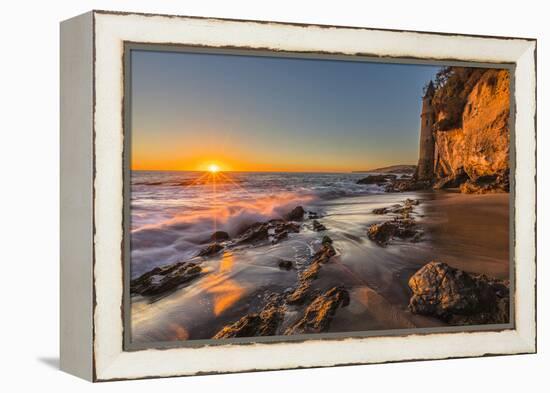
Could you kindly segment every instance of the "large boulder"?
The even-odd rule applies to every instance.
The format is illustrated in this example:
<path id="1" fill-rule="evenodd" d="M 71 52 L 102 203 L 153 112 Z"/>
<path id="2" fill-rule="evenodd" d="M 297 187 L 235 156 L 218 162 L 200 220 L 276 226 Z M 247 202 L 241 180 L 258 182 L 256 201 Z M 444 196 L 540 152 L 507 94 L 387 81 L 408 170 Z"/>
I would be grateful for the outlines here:
<path id="1" fill-rule="evenodd" d="M 437 262 L 430 262 L 423 267 L 410 278 L 409 285 L 413 294 L 409 303 L 410 310 L 414 313 L 437 317 L 452 324 L 495 323 L 507 323 L 509 319 L 509 297 L 508 282 L 490 279 L 482 275 L 473 275 L 451 267 L 445 263 Z"/>

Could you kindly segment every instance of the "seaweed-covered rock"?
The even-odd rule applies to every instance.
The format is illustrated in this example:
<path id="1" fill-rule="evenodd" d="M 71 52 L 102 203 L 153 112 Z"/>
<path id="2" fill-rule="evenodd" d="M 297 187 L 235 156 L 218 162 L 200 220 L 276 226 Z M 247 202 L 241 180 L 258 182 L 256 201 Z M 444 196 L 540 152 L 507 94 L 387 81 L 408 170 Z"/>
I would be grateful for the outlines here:
<path id="1" fill-rule="evenodd" d="M 198 277 L 202 272 L 202 268 L 197 264 L 190 262 L 182 262 L 171 265 L 162 267 L 158 267 L 150 271 L 131 281 L 130 286 L 130 292 L 133 294 L 148 295 L 158 295 L 176 288 L 185 283 L 187 283 Z"/>
<path id="2" fill-rule="evenodd" d="M 345 289 L 341 287 L 334 287 L 316 297 L 306 309 L 303 317 L 294 324 L 285 330 L 284 334 L 288 335 L 326 332 L 338 308 L 348 306 L 350 301 L 349 292 Z"/>
<path id="3" fill-rule="evenodd" d="M 437 262 L 430 262 L 414 274 L 409 281 L 409 286 L 413 293 L 408 306 L 413 313 L 434 316 L 455 325 L 479 323 L 507 323 L 509 319 L 509 282 L 491 279 L 483 275 L 473 275 L 451 267 L 445 263 Z"/>
<path id="4" fill-rule="evenodd" d="M 284 313 L 284 307 L 280 305 L 280 300 L 276 297 L 267 303 L 260 312 L 247 314 L 236 322 L 221 329 L 213 338 L 218 339 L 242 337 L 271 336 L 276 334 L 278 326 L 282 320 Z"/>

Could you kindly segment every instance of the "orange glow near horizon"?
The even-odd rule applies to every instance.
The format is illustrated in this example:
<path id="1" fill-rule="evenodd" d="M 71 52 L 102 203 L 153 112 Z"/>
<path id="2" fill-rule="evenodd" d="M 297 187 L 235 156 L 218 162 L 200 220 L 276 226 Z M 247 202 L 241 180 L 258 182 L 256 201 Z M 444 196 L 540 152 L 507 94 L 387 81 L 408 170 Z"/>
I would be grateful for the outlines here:
<path id="1" fill-rule="evenodd" d="M 297 149 L 291 145 L 287 152 L 265 146 L 252 146 L 237 143 L 233 140 L 214 140 L 206 138 L 185 141 L 175 138 L 170 144 L 151 138 L 132 141 L 131 170 L 170 171 L 225 172 L 340 172 L 363 171 L 372 168 L 398 164 L 407 164 L 401 161 L 396 162 L 392 154 L 384 154 L 380 151 L 377 157 L 372 154 L 361 156 L 352 156 L 336 149 L 322 152 L 306 147 Z"/>
<path id="2" fill-rule="evenodd" d="M 262 162 L 253 163 L 253 162 L 234 160 L 227 158 L 222 161 L 221 159 L 212 160 L 204 159 L 198 159 L 186 161 L 158 160 L 144 160 L 137 162 L 132 160 L 131 170 L 138 171 L 193 171 L 210 173 L 231 172 L 345 172 L 360 171 L 367 170 L 374 167 L 392 166 L 393 162 L 389 162 L 371 163 L 363 165 L 342 163 L 342 165 L 326 166 L 322 160 L 315 164 L 295 162 L 281 163 L 281 164 Z"/>

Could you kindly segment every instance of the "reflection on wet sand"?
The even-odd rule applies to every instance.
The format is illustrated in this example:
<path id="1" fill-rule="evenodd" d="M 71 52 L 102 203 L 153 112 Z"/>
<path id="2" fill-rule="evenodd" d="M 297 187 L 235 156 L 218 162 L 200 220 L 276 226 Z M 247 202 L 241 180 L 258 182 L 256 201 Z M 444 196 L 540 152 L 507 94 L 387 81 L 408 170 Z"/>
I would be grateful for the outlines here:
<path id="1" fill-rule="evenodd" d="M 212 272 L 205 277 L 199 284 L 204 291 L 212 296 L 213 300 L 213 311 L 214 315 L 218 316 L 229 307 L 239 300 L 245 292 L 244 288 L 236 281 L 231 279 L 231 274 L 234 267 L 234 260 L 232 252 L 224 252 L 217 271 Z"/>

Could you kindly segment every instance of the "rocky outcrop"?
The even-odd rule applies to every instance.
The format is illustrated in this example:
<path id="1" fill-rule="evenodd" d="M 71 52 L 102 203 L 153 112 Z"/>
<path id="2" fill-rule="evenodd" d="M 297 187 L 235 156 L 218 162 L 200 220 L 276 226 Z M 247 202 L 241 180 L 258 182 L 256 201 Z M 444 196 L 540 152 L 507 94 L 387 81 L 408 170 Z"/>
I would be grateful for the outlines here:
<path id="1" fill-rule="evenodd" d="M 302 206 L 297 206 L 290 212 L 285 216 L 285 219 L 291 221 L 300 221 L 304 218 L 305 211 Z"/>
<path id="2" fill-rule="evenodd" d="M 508 70 L 454 67 L 446 67 L 437 74 L 435 87 L 430 83 L 423 101 L 419 166 L 414 180 L 428 181 L 436 188 L 460 188 L 462 192 L 501 192 L 508 192 L 509 154 L 510 133 L 509 128 L 510 104 L 510 76 Z M 416 186 L 412 184 L 398 184 L 387 191 L 402 191 Z M 468 185 L 461 188 L 462 183 Z"/>
<path id="3" fill-rule="evenodd" d="M 197 264 L 190 262 L 181 262 L 171 265 L 162 267 L 158 267 L 150 271 L 131 281 L 130 286 L 130 290 L 131 294 L 137 294 L 149 296 L 161 294 L 179 287 L 183 284 L 188 283 L 202 274 L 202 268 Z"/>
<path id="4" fill-rule="evenodd" d="M 281 306 L 279 297 L 273 297 L 258 313 L 251 313 L 244 316 L 236 322 L 230 325 L 225 327 L 212 338 L 217 339 L 243 337 L 268 336 L 275 335 L 278 327 L 284 315 L 284 307 Z"/>
<path id="5" fill-rule="evenodd" d="M 214 255 L 218 253 L 224 249 L 225 248 L 221 245 L 217 243 L 212 243 L 198 252 L 197 256 L 206 257 Z"/>
<path id="6" fill-rule="evenodd" d="M 270 239 L 272 243 L 276 243 L 286 238 L 289 233 L 298 233 L 300 230 L 300 226 L 294 223 L 279 219 L 274 219 L 266 222 L 257 222 L 251 225 L 233 241 L 236 244 L 247 244 L 260 242 Z"/>
<path id="7" fill-rule="evenodd" d="M 263 308 L 257 312 L 250 313 L 242 317 L 236 322 L 222 328 L 218 333 L 213 336 L 214 339 L 221 339 L 243 337 L 272 336 L 279 333 L 285 335 L 314 333 L 318 333 L 327 331 L 334 316 L 338 308 L 348 306 L 350 301 L 349 291 L 341 287 L 334 287 L 316 296 L 301 313 L 304 313 L 300 318 L 285 329 L 283 322 L 288 306 L 279 296 L 273 295 Z"/>
<path id="8" fill-rule="evenodd" d="M 381 175 L 370 175 L 364 178 L 360 179 L 355 183 L 359 184 L 374 184 L 381 185 L 397 178 L 397 176 L 393 174 L 383 174 Z"/>
<path id="9" fill-rule="evenodd" d="M 314 254 L 306 267 L 296 266 L 299 272 L 296 286 L 287 289 L 284 294 L 272 294 L 267 296 L 264 306 L 257 311 L 246 314 L 236 321 L 222 328 L 213 338 L 217 339 L 239 337 L 267 336 L 280 334 L 285 335 L 313 333 L 327 331 L 338 308 L 347 306 L 350 301 L 350 296 L 348 291 L 337 283 L 330 284 L 324 283 L 316 286 L 312 285 L 318 277 L 322 265 L 330 262 L 332 257 L 336 255 L 332 239 L 327 236 L 323 236 L 320 247 Z M 284 260 L 278 260 L 279 268 L 289 270 L 294 268 L 292 261 Z"/>
<path id="10" fill-rule="evenodd" d="M 385 192 L 401 192 L 414 191 L 425 190 L 431 188 L 432 184 L 432 180 L 418 180 L 415 178 L 409 179 L 405 179 L 399 178 L 401 179 L 395 179 L 385 186 Z"/>
<path id="11" fill-rule="evenodd" d="M 370 225 L 367 230 L 367 237 L 381 246 L 386 246 L 393 238 L 410 239 L 415 242 L 420 240 L 422 232 L 419 230 L 415 220 L 411 215 L 416 205 L 420 204 L 418 200 L 407 199 L 403 204 L 399 204 L 389 207 L 374 209 L 373 213 L 378 215 L 393 214 L 393 218 L 387 221 Z"/>
<path id="12" fill-rule="evenodd" d="M 317 232 L 324 231 L 326 230 L 326 227 L 318 221 L 317 220 L 313 220 L 312 222 L 312 226 L 313 230 Z"/>
<path id="13" fill-rule="evenodd" d="M 349 292 L 345 289 L 340 287 L 334 287 L 316 297 L 306 309 L 303 317 L 284 332 L 285 335 L 302 334 L 326 332 L 338 308 L 348 306 L 350 302 Z"/>
<path id="14" fill-rule="evenodd" d="M 317 278 L 322 264 L 328 263 L 332 257 L 336 255 L 336 251 L 332 245 L 332 239 L 325 235 L 322 240 L 321 248 L 314 254 L 310 263 L 299 275 L 298 280 L 298 286 L 285 297 L 288 304 L 301 304 L 311 297 L 312 293 L 311 288 L 312 281 Z"/>
<path id="15" fill-rule="evenodd" d="M 473 275 L 451 267 L 444 263 L 438 262 L 430 262 L 414 274 L 408 282 L 413 294 L 409 303 L 409 309 L 414 313 L 437 317 L 453 325 L 463 325 L 497 323 L 509 323 L 509 282 L 489 278 L 483 275 Z"/>

